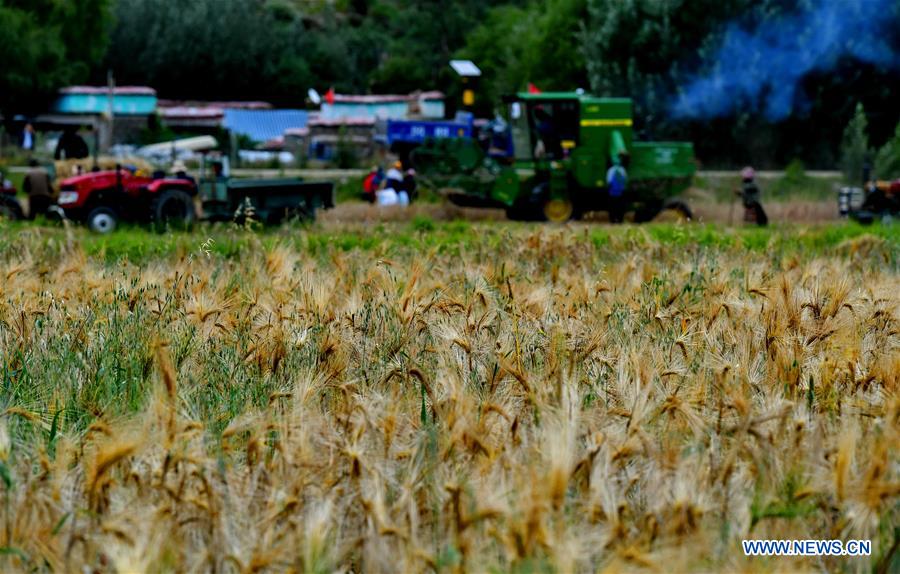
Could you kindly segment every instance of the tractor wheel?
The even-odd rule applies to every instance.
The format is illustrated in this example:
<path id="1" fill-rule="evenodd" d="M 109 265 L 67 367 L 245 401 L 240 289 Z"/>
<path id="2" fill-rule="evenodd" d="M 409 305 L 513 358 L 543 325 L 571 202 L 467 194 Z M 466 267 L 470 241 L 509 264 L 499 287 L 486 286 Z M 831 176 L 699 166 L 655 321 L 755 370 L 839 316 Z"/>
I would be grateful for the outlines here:
<path id="1" fill-rule="evenodd" d="M 0 198 L 0 219 L 13 221 L 24 219 L 24 215 L 18 202 L 14 200 L 7 200 Z"/>
<path id="2" fill-rule="evenodd" d="M 517 205 L 506 208 L 506 217 L 512 221 L 533 221 L 535 218 L 533 213 L 522 207 Z"/>
<path id="3" fill-rule="evenodd" d="M 571 199 L 564 197 L 555 197 L 547 200 L 542 207 L 542 212 L 547 221 L 555 223 L 564 223 L 568 221 L 573 217 L 574 211 L 574 207 Z"/>
<path id="4" fill-rule="evenodd" d="M 509 220 L 516 221 L 542 221 L 544 217 L 539 203 L 526 200 L 521 200 L 516 202 L 513 206 L 506 208 L 506 215 Z"/>
<path id="5" fill-rule="evenodd" d="M 151 214 L 156 225 L 163 226 L 171 225 L 186 226 L 190 225 L 196 218 L 194 203 L 190 195 L 183 191 L 175 189 L 171 189 L 162 192 L 153 202 L 151 206 Z"/>
<path id="6" fill-rule="evenodd" d="M 117 213 L 112 209 L 108 207 L 96 207 L 89 212 L 86 219 L 89 229 L 95 232 L 103 234 L 110 233 L 117 227 L 118 219 Z"/>
<path id="7" fill-rule="evenodd" d="M 861 207 L 861 210 L 876 213 L 880 213 L 887 210 L 888 206 L 888 199 L 886 193 L 880 189 L 876 189 L 867 194 Z"/>
<path id="8" fill-rule="evenodd" d="M 688 222 L 693 220 L 693 214 L 689 206 L 683 201 L 675 200 L 668 201 L 664 204 L 660 213 L 654 221 L 669 221 Z"/>
<path id="9" fill-rule="evenodd" d="M 658 201 L 648 201 L 637 207 L 634 214 L 634 223 L 644 223 L 652 221 L 655 217 L 659 215 L 663 208 L 662 202 Z"/>

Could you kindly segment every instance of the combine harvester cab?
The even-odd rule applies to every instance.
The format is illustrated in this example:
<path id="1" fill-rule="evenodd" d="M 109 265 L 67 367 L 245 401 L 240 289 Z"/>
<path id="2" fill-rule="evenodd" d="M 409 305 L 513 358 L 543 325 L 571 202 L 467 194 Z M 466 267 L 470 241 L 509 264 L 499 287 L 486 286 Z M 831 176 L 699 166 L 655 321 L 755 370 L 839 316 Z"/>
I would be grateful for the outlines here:
<path id="1" fill-rule="evenodd" d="M 508 98 L 508 148 L 494 148 L 492 138 L 427 139 L 413 154 L 413 160 L 421 174 L 444 191 L 451 201 L 460 205 L 504 208 L 510 218 L 561 222 L 594 211 L 607 211 L 620 217 L 624 211 L 634 212 L 634 221 L 649 221 L 664 210 L 672 210 L 682 218 L 692 218 L 689 206 L 675 197 L 689 187 L 696 168 L 692 144 L 685 142 L 633 142 L 632 101 L 624 98 L 600 98 L 573 92 L 532 94 L 522 93 Z M 627 174 L 627 187 L 621 195 L 611 194 L 606 182 L 608 169 L 621 162 Z"/>

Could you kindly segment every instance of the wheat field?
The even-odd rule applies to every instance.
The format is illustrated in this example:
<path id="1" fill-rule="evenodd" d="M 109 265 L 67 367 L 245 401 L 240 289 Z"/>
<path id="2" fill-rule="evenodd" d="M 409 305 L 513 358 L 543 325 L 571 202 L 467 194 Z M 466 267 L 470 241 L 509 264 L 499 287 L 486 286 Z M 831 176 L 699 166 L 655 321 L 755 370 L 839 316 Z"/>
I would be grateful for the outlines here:
<path id="1" fill-rule="evenodd" d="M 8 230 L 0 245 L 0 355 L 3 359 L 0 429 L 0 566 L 4 571 L 71 572 L 489 572 L 890 571 L 896 567 L 900 509 L 900 242 L 896 233 L 834 238 L 830 229 L 727 233 L 704 228 L 552 227 L 482 223 L 447 228 L 424 222 L 409 226 L 311 228 L 260 235 L 240 230 L 201 231 L 177 237 L 142 235 L 139 256 L 115 256 L 115 243 L 99 243 L 82 232 L 22 227 Z M 748 558 L 739 543 L 747 539 L 872 539 L 870 557 Z"/>

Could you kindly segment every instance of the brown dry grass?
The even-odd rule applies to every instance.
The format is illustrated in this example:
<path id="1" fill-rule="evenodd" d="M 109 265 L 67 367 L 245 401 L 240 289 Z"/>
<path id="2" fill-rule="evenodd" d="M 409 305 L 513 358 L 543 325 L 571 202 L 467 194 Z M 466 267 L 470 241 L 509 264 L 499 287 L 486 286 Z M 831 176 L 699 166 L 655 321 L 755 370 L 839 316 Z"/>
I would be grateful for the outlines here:
<path id="1" fill-rule="evenodd" d="M 426 217 L 435 221 L 465 220 L 470 221 L 501 221 L 506 219 L 505 212 L 501 209 L 460 208 L 449 203 L 416 203 L 409 207 L 380 207 L 361 202 L 346 202 L 337 205 L 334 209 L 320 212 L 319 217 L 325 223 L 361 223 L 409 221 L 417 217 Z M 772 223 L 824 223 L 839 220 L 836 202 L 806 199 L 792 199 L 778 202 L 765 202 L 764 206 Z M 743 208 L 737 200 L 733 205 L 716 201 L 700 190 L 687 193 L 685 199 L 693 211 L 697 222 L 738 225 L 743 225 Z M 605 212 L 590 213 L 585 220 L 595 222 L 609 222 Z"/>

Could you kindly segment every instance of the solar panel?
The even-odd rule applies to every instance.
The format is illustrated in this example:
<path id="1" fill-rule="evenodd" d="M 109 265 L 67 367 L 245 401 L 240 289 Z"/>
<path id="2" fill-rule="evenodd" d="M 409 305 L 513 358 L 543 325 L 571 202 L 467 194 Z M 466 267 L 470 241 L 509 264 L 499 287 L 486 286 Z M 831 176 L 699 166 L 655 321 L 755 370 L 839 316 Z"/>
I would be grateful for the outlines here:
<path id="1" fill-rule="evenodd" d="M 458 75 L 465 77 L 477 77 L 481 75 L 481 71 L 471 60 L 451 60 L 450 65 Z"/>

